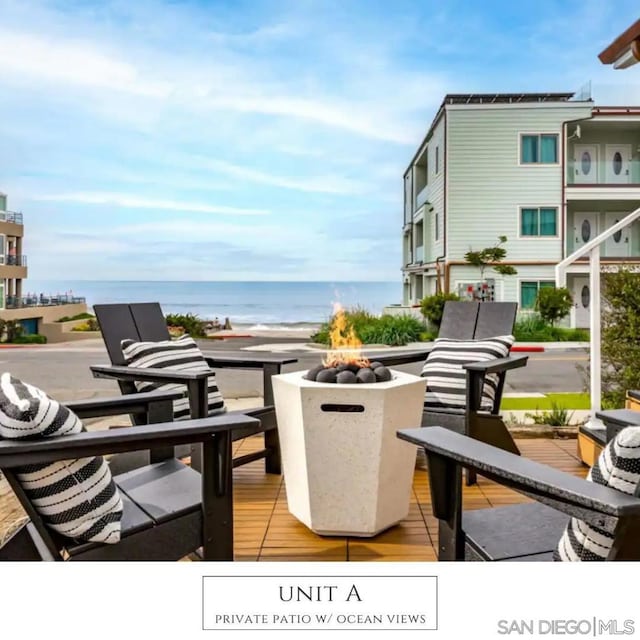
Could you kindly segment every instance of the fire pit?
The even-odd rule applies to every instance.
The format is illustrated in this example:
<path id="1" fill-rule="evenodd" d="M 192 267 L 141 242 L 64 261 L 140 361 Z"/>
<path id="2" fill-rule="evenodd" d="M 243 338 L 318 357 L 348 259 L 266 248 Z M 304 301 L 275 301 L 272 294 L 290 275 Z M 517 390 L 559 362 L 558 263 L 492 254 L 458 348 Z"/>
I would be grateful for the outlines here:
<path id="1" fill-rule="evenodd" d="M 416 448 L 396 437 L 397 429 L 420 426 L 426 379 L 372 364 L 361 357 L 356 338 L 349 346 L 329 351 L 323 365 L 307 372 L 296 372 L 273 376 L 273 384 L 283 467 L 289 511 L 314 532 L 325 535 L 373 536 L 402 520 L 408 515 Z"/>

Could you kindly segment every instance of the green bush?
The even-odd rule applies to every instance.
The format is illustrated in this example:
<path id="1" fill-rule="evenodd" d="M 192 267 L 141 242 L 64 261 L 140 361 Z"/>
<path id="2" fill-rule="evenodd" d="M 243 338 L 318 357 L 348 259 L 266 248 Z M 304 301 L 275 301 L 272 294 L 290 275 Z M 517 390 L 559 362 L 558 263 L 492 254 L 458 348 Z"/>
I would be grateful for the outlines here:
<path id="1" fill-rule="evenodd" d="M 11 343 L 18 344 L 44 344 L 48 342 L 46 336 L 38 334 L 28 334 L 26 335 L 22 335 L 15 338 Z"/>
<path id="2" fill-rule="evenodd" d="M 566 288 L 562 287 L 545 287 L 540 289 L 537 295 L 535 303 L 535 310 L 539 313 L 542 320 L 553 326 L 557 320 L 564 318 L 569 314 L 573 301 L 570 291 Z"/>
<path id="3" fill-rule="evenodd" d="M 99 331 L 99 326 L 97 320 L 93 317 L 89 317 L 86 321 L 74 327 L 72 327 L 71 331 L 83 332 L 84 331 Z"/>
<path id="4" fill-rule="evenodd" d="M 440 327 L 445 303 L 448 301 L 457 301 L 460 299 L 458 295 L 454 293 L 439 293 L 434 295 L 428 296 L 422 299 L 420 306 L 422 315 L 437 329 Z"/>
<path id="5" fill-rule="evenodd" d="M 64 316 L 54 321 L 59 323 L 64 322 L 76 320 L 86 319 L 90 319 L 95 318 L 92 314 L 87 312 L 83 312 L 72 316 Z"/>
<path id="6" fill-rule="evenodd" d="M 571 412 L 552 401 L 552 410 L 533 413 L 525 413 L 525 416 L 532 419 L 534 423 L 539 425 L 562 426 L 568 425 L 573 417 L 573 412 Z"/>
<path id="7" fill-rule="evenodd" d="M 206 337 L 205 322 L 197 316 L 188 312 L 187 314 L 169 314 L 165 316 L 167 326 L 178 327 L 182 327 L 192 338 L 202 338 Z"/>
<path id="8" fill-rule="evenodd" d="M 530 314 L 519 319 L 516 323 L 514 329 L 514 334 L 516 341 L 527 342 L 556 342 L 579 341 L 589 341 L 589 331 L 584 329 L 574 329 L 559 327 L 555 327 L 548 324 L 537 314 Z"/>
<path id="9" fill-rule="evenodd" d="M 407 314 L 398 316 L 385 314 L 381 316 L 376 316 L 361 308 L 344 311 L 347 325 L 353 327 L 355 334 L 363 344 L 385 344 L 393 346 L 401 346 L 410 342 L 419 341 L 424 329 L 422 322 L 413 316 Z M 330 341 L 329 332 L 333 317 L 330 321 L 322 325 L 318 332 L 311 336 L 311 340 L 316 343 L 328 345 Z"/>
<path id="10" fill-rule="evenodd" d="M 609 408 L 623 407 L 627 389 L 640 389 L 640 312 L 640 275 L 623 268 L 616 273 L 603 274 L 603 286 L 602 291 L 604 302 L 602 310 L 601 339 L 602 368 L 601 372 L 603 405 Z"/>

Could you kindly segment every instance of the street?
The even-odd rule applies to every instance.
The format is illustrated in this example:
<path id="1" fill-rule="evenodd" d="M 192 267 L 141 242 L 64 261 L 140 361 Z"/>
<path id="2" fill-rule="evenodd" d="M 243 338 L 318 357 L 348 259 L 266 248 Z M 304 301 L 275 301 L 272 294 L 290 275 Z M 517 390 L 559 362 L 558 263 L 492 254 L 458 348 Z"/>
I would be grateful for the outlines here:
<path id="1" fill-rule="evenodd" d="M 56 399 L 65 400 L 89 398 L 99 396 L 120 395 L 117 383 L 112 380 L 94 379 L 89 369 L 90 364 L 107 364 L 109 360 L 100 340 L 89 340 L 67 345 L 49 345 L 45 347 L 5 349 L 0 350 L 0 372 L 8 371 L 13 375 L 41 388 Z M 588 354 L 583 350 L 555 350 L 547 352 L 530 354 L 527 366 L 507 373 L 505 393 L 550 392 L 569 392 L 584 391 L 585 384 L 577 366 L 588 367 Z M 223 395 L 229 398 L 256 396 L 262 393 L 262 374 L 257 371 L 224 369 L 218 371 L 218 382 Z M 276 341 L 287 349 L 287 354 L 299 359 L 297 363 L 285 366 L 284 371 L 308 369 L 320 362 L 322 354 L 314 352 L 289 350 L 301 341 L 281 338 Z M 272 338 L 250 338 L 200 342 L 203 351 L 235 350 L 267 343 L 274 344 L 277 339 Z M 420 373 L 421 363 L 401 366 L 397 369 L 412 373 Z"/>

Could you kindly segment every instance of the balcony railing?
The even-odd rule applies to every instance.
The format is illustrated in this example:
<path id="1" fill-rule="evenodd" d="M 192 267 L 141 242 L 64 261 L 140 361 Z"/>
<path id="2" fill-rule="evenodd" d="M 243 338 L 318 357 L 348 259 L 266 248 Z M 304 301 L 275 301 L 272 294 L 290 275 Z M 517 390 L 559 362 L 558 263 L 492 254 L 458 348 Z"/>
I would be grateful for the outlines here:
<path id="1" fill-rule="evenodd" d="M 426 185 L 416 196 L 416 209 L 418 209 L 428 201 L 430 196 L 430 186 Z"/>
<path id="2" fill-rule="evenodd" d="M 640 160 L 616 157 L 606 160 L 593 160 L 585 150 L 582 158 L 569 161 L 567 165 L 567 184 L 573 186 L 604 186 L 609 187 L 640 186 Z"/>
<path id="3" fill-rule="evenodd" d="M 20 266 L 27 267 L 27 259 L 26 255 L 19 255 L 8 254 L 4 255 L 0 255 L 0 265 L 13 266 Z"/>
<path id="4" fill-rule="evenodd" d="M 32 295 L 23 296 L 19 298 L 15 296 L 6 296 L 5 308 L 10 309 L 24 308 L 29 307 L 52 306 L 70 304 L 86 303 L 85 297 L 74 296 L 69 294 L 57 295 L 32 294 Z"/>
<path id="5" fill-rule="evenodd" d="M 8 222 L 23 225 L 23 215 L 21 212 L 5 211 L 0 210 L 0 221 Z"/>
<path id="6" fill-rule="evenodd" d="M 421 245 L 416 247 L 415 252 L 415 258 L 416 262 L 423 262 L 424 260 L 424 247 L 425 246 Z"/>

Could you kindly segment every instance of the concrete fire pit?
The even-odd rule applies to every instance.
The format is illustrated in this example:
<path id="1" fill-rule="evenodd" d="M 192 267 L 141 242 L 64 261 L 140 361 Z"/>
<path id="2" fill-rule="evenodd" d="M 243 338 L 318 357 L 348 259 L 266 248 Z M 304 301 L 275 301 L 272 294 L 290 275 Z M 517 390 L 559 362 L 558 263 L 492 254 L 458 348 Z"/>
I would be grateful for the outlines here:
<path id="1" fill-rule="evenodd" d="M 273 385 L 283 467 L 289 511 L 314 532 L 325 535 L 373 536 L 402 520 L 408 513 L 416 453 L 416 447 L 398 439 L 396 434 L 397 429 L 420 426 L 426 379 L 392 370 L 392 379 L 387 382 L 356 384 L 333 384 L 305 380 L 303 371 L 273 376 Z"/>

